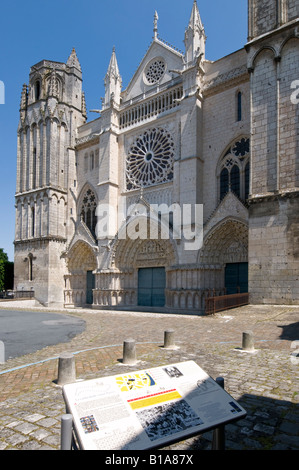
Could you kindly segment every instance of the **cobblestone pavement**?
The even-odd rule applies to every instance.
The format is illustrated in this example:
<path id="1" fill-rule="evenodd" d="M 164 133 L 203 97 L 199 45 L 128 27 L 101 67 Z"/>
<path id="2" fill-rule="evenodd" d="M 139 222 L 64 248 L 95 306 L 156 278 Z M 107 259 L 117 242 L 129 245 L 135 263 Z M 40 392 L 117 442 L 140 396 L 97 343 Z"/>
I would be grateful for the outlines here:
<path id="1" fill-rule="evenodd" d="M 61 388 L 56 385 L 59 355 L 64 352 L 74 352 L 77 379 L 86 379 L 123 373 L 129 370 L 135 370 L 188 360 L 193 360 L 213 378 L 224 376 L 226 389 L 247 411 L 247 418 L 226 426 L 226 448 L 233 450 L 299 450 L 299 359 L 299 307 L 275 306 L 247 306 L 208 316 L 172 315 L 145 312 L 103 311 L 77 309 L 67 312 L 86 321 L 86 330 L 66 343 L 48 347 L 29 355 L 7 360 L 5 364 L 0 364 L 0 450 L 55 450 L 60 448 L 60 422 L 65 409 Z M 183 441 L 167 448 L 178 450 L 211 449 L 212 433 L 206 433 L 199 437 Z M 121 364 L 123 341 L 132 337 L 136 342 L 138 364 L 133 367 Z M 242 351 L 242 333 L 249 330 L 253 332 L 255 349 L 253 353 Z M 175 329 L 176 350 L 163 349 L 164 331 L 168 329 Z M 31 304 L 23 303 L 1 303 L 0 308 L 14 308 L 32 309 Z M 50 309 L 37 308 L 41 311 Z"/>

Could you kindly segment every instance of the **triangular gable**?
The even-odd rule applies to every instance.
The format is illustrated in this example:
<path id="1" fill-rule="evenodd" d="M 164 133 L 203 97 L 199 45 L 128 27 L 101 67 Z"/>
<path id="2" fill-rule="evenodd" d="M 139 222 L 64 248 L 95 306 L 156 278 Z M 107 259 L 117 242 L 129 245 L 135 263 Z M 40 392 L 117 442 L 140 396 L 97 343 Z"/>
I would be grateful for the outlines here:
<path id="1" fill-rule="evenodd" d="M 132 99 L 157 87 L 157 83 L 151 84 L 153 85 L 148 84 L 144 78 L 146 68 L 154 59 L 162 58 L 165 63 L 165 71 L 163 76 L 158 83 L 161 85 L 172 80 L 178 74 L 173 74 L 173 70 L 183 71 L 183 61 L 184 57 L 182 53 L 176 50 L 159 39 L 154 39 L 148 50 L 143 58 L 129 84 L 126 90 L 124 90 L 122 94 L 124 103 Z"/>
<path id="2" fill-rule="evenodd" d="M 216 225 L 223 220 L 227 218 L 232 217 L 248 222 L 248 210 L 235 194 L 232 192 L 228 192 L 204 225 L 204 231 L 205 235 Z"/>
<path id="3" fill-rule="evenodd" d="M 74 245 L 79 241 L 84 241 L 94 249 L 97 248 L 96 242 L 90 231 L 82 219 L 80 219 L 76 226 L 75 233 L 68 247 L 68 253 Z"/>

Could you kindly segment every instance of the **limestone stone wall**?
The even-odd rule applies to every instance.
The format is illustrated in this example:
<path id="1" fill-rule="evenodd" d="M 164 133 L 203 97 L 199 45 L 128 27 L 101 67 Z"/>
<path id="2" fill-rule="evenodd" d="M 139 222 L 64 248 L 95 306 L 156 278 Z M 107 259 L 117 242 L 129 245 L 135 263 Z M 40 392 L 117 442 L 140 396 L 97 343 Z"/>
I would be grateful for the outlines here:
<path id="1" fill-rule="evenodd" d="M 23 291 L 33 290 L 37 301 L 47 306 L 62 306 L 63 300 L 65 262 L 62 255 L 65 250 L 65 243 L 57 239 L 46 240 L 41 239 L 37 240 L 27 240 L 27 242 L 16 242 L 15 249 L 15 256 L 14 289 L 19 291 Z"/>
<path id="2" fill-rule="evenodd" d="M 256 304 L 262 303 L 279 304 L 299 304 L 299 220 L 298 216 L 299 210 L 299 200 L 298 193 L 292 197 L 275 197 L 257 201 L 250 206 L 249 230 L 249 282 L 250 302 Z"/>
<path id="3" fill-rule="evenodd" d="M 248 54 L 248 63 L 251 74 L 251 131 L 252 135 L 251 156 L 251 191 L 249 215 L 249 282 L 250 302 L 258 303 L 299 304 L 298 288 L 299 273 L 298 254 L 298 229 L 299 225 L 298 198 L 299 185 L 298 172 L 299 128 L 299 108 L 297 100 L 292 99 L 293 83 L 298 79 L 299 47 L 299 40 L 297 36 L 298 21 L 285 26 L 281 32 L 275 31 L 256 40 L 246 46 Z"/>

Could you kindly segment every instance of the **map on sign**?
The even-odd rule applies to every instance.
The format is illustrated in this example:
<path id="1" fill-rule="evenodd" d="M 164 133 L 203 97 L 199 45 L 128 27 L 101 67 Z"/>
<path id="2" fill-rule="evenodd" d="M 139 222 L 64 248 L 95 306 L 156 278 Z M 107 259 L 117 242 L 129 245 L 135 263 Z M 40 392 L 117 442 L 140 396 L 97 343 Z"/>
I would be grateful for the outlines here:
<path id="1" fill-rule="evenodd" d="M 135 373 L 116 377 L 116 382 L 122 392 L 132 391 L 141 389 L 145 387 L 155 386 L 155 382 L 153 378 L 146 372 L 143 373 Z"/>
<path id="2" fill-rule="evenodd" d="M 164 446 L 172 442 L 182 440 L 193 435 L 202 433 L 219 425 L 234 421 L 245 416 L 247 412 L 204 371 L 193 361 L 180 363 L 85 381 L 68 384 L 63 387 L 63 393 L 68 412 L 72 413 L 75 432 L 80 449 L 91 450 L 136 450 L 151 449 Z"/>

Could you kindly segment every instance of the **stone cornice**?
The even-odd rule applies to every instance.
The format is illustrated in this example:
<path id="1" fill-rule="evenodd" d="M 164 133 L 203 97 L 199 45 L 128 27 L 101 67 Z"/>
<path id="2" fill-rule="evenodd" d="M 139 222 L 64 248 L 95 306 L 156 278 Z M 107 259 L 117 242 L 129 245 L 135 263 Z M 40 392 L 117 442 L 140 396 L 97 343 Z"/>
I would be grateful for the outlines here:
<path id="1" fill-rule="evenodd" d="M 265 202 L 277 201 L 283 199 L 294 199 L 299 197 L 299 190 L 295 189 L 293 190 L 279 191 L 279 192 L 264 194 L 259 194 L 251 195 L 248 200 L 249 207 L 250 206 L 258 203 Z"/>
<path id="2" fill-rule="evenodd" d="M 249 76 L 247 67 L 247 63 L 241 66 L 231 70 L 207 81 L 204 85 L 203 90 L 204 96 L 206 96 L 214 93 L 219 92 L 219 90 L 234 86 L 237 83 L 246 82 L 244 81 L 249 81 Z"/>
<path id="3" fill-rule="evenodd" d="M 66 243 L 67 241 L 67 239 L 63 237 L 59 236 L 50 235 L 48 236 L 43 237 L 29 238 L 20 240 L 16 240 L 13 242 L 15 246 L 25 244 L 31 244 L 41 242 L 48 242 L 53 241 L 61 243 Z"/>

